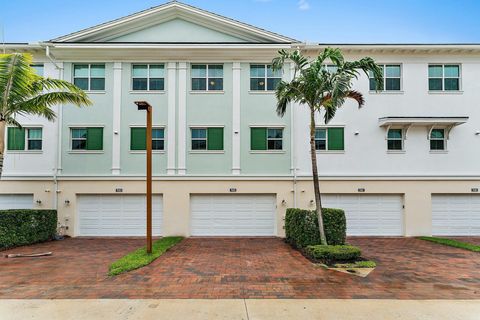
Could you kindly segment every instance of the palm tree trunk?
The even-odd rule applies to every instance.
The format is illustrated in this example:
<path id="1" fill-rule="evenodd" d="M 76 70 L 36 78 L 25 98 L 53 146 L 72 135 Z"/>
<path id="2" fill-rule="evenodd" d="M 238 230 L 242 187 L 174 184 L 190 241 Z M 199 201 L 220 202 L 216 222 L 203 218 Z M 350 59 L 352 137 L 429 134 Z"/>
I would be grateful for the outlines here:
<path id="1" fill-rule="evenodd" d="M 4 120 L 1 120 L 0 123 L 0 177 L 1 177 L 3 170 L 4 153 L 5 147 L 5 130 L 6 124 Z"/>
<path id="2" fill-rule="evenodd" d="M 314 107 L 310 106 L 310 141 L 312 168 L 313 179 L 315 200 L 316 206 L 316 210 L 319 228 L 320 237 L 320 241 L 322 245 L 328 245 L 326 238 L 324 228 L 322 211 L 322 207 L 319 182 L 318 173 L 316 154 L 315 139 L 315 131 L 316 127 L 315 122 L 315 111 Z"/>

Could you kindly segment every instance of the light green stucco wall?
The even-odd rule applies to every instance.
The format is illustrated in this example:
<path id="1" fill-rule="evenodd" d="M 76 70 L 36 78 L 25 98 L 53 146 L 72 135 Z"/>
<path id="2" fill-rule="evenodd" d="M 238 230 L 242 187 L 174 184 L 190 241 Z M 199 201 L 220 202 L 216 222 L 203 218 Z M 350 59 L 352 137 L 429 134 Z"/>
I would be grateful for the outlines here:
<path id="1" fill-rule="evenodd" d="M 177 18 L 172 20 L 162 23 L 109 40 L 115 42 L 245 42 L 242 39 L 208 28 Z"/>
<path id="2" fill-rule="evenodd" d="M 132 175 L 144 175 L 146 166 L 145 153 L 130 152 L 130 126 L 135 125 L 140 125 L 145 126 L 146 122 L 146 111 L 138 111 L 134 101 L 144 100 L 150 103 L 153 107 L 152 118 L 153 126 L 164 126 L 165 132 L 165 153 L 154 153 L 152 159 L 152 169 L 154 175 L 165 174 L 166 172 L 167 161 L 168 135 L 173 133 L 168 130 L 167 124 L 168 110 L 167 102 L 168 94 L 176 94 L 170 93 L 166 90 L 162 92 L 137 92 L 131 91 L 131 63 L 122 63 L 122 93 L 121 116 L 121 128 L 120 132 L 121 144 L 120 158 L 121 174 Z M 167 72 L 165 72 L 165 89 L 167 88 L 169 80 L 167 76 Z"/>
<path id="3" fill-rule="evenodd" d="M 231 175 L 232 163 L 232 117 L 233 95 L 232 63 L 224 63 L 224 90 L 220 92 L 204 92 L 200 93 L 191 91 L 190 64 L 187 64 L 186 93 L 186 173 L 196 175 Z M 282 119 L 276 115 L 276 99 L 274 93 L 260 93 L 250 92 L 249 63 L 242 63 L 240 96 L 241 100 L 240 155 L 241 175 L 286 175 L 290 173 L 291 160 L 290 147 L 290 110 Z M 94 106 L 80 109 L 72 106 L 65 106 L 63 116 L 62 167 L 64 175 L 110 175 L 112 166 L 113 110 L 113 63 L 106 63 L 106 85 L 105 92 L 89 94 Z M 121 124 L 119 133 L 121 142 L 120 151 L 120 175 L 143 175 L 145 171 L 145 153 L 130 152 L 130 127 L 137 125 L 145 125 L 145 112 L 138 111 L 133 101 L 146 99 L 153 107 L 153 124 L 165 128 L 165 152 L 153 154 L 153 175 L 166 175 L 168 152 L 168 136 L 174 134 L 178 145 L 178 104 L 179 96 L 178 71 L 176 69 L 175 92 L 168 92 L 168 72 L 165 65 L 165 92 L 131 92 L 131 63 L 122 63 Z M 104 150 L 100 153 L 70 153 L 70 135 L 69 126 L 104 125 Z M 283 153 L 250 153 L 250 125 L 280 126 L 284 127 Z M 224 153 L 199 153 L 191 151 L 191 126 L 224 126 Z M 176 108 L 176 129 L 173 133 L 168 127 L 168 94 L 175 94 Z M 71 80 L 72 63 L 65 63 L 65 80 Z M 178 148 L 175 148 L 175 166 L 178 167 Z M 285 77 L 288 77 L 288 68 L 285 72 Z"/>
<path id="4" fill-rule="evenodd" d="M 223 92 L 198 93 L 191 93 L 190 67 L 187 71 L 187 156 L 187 174 L 230 174 L 232 163 L 232 151 L 231 147 L 232 133 L 232 63 L 225 63 L 223 68 L 224 76 L 224 88 Z M 224 153 L 195 153 L 191 152 L 191 133 L 190 126 L 204 126 L 208 127 L 210 125 L 224 125 Z"/>
<path id="5" fill-rule="evenodd" d="M 88 94 L 94 104 L 89 107 L 78 108 L 71 105 L 63 105 L 62 149 L 62 174 L 67 175 L 71 174 L 90 175 L 103 175 L 110 174 L 112 162 L 112 122 L 113 80 L 113 63 L 105 63 L 105 74 L 106 78 L 105 85 L 105 91 L 103 92 Z M 103 135 L 103 144 L 104 150 L 100 153 L 70 153 L 70 130 L 69 126 L 94 126 L 96 125 L 104 126 Z M 72 63 L 64 63 L 64 79 L 73 82 L 72 75 Z"/>
<path id="6" fill-rule="evenodd" d="M 264 175 L 273 174 L 284 175 L 290 173 L 290 162 L 291 157 L 290 152 L 290 111 L 288 111 L 282 119 L 276 113 L 276 98 L 274 93 L 260 92 L 250 92 L 250 64 L 242 62 L 241 67 L 241 147 L 240 151 L 241 155 L 241 174 L 260 174 Z M 250 126 L 252 125 L 284 125 L 283 138 L 283 153 L 250 153 Z M 289 77 L 289 70 L 285 68 L 284 73 L 284 77 Z"/>

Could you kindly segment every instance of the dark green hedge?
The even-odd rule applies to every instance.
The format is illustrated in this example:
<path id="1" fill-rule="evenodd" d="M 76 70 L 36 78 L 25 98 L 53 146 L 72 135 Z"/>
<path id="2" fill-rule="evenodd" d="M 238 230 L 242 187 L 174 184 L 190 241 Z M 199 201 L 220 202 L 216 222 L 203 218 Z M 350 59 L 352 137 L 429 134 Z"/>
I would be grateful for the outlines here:
<path id="1" fill-rule="evenodd" d="M 359 259 L 361 255 L 361 251 L 358 247 L 347 245 L 313 245 L 311 246 L 307 246 L 305 250 L 305 254 L 314 260 L 318 260 L 330 265 L 336 262 L 348 262 L 355 261 Z"/>
<path id="2" fill-rule="evenodd" d="M 31 244 L 38 242 L 50 240 L 55 236 L 57 228 L 57 214 L 56 210 L 41 210 L 19 209 L 15 209 L 11 210 L 0 210 L 0 250 L 3 250 L 12 247 Z"/>
<path id="3" fill-rule="evenodd" d="M 315 211 L 295 208 L 289 208 L 286 213 L 285 222 L 286 241 L 297 248 L 304 248 L 310 245 L 316 245 L 320 244 L 320 240 L 317 217 Z M 345 244 L 346 236 L 346 220 L 344 211 L 340 209 L 323 208 L 323 218 L 326 237 L 329 245 L 341 245 Z"/>

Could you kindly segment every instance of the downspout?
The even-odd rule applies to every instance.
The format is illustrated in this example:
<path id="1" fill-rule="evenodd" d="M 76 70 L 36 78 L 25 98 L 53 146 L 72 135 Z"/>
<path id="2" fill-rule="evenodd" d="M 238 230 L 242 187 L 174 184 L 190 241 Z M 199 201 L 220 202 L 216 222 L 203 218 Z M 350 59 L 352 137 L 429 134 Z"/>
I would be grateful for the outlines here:
<path id="1" fill-rule="evenodd" d="M 58 175 L 61 152 L 60 154 L 62 138 L 61 140 L 61 126 L 63 115 L 63 105 L 58 105 L 57 126 L 57 143 L 55 155 L 55 161 L 53 178 L 54 186 L 54 209 L 58 211 L 58 195 L 59 191 L 58 184 Z M 63 66 L 59 66 L 54 60 L 50 53 L 50 47 L 46 44 L 46 56 L 55 67 L 56 70 L 58 70 L 58 79 L 63 80 Z"/>

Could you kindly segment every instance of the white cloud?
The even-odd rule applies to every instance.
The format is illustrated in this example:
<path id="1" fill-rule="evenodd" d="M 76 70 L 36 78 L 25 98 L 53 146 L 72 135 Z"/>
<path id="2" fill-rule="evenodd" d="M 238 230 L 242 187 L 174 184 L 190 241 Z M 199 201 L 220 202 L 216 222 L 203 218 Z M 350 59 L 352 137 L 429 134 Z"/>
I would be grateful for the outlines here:
<path id="1" fill-rule="evenodd" d="M 298 3 L 298 9 L 301 10 L 309 10 L 310 8 L 310 6 L 307 0 L 299 0 Z"/>

